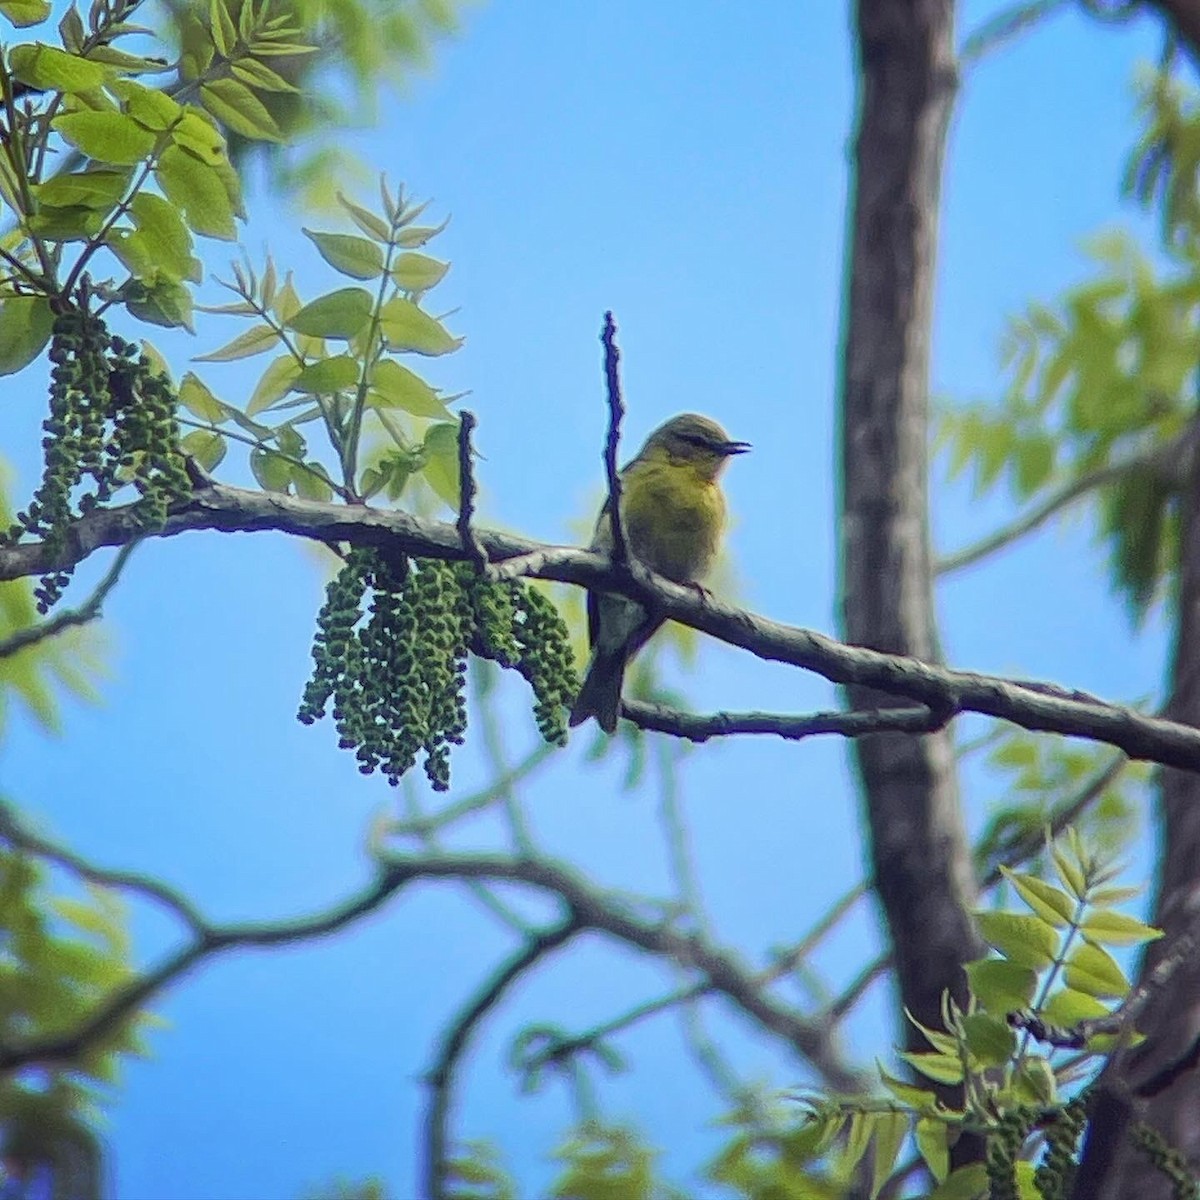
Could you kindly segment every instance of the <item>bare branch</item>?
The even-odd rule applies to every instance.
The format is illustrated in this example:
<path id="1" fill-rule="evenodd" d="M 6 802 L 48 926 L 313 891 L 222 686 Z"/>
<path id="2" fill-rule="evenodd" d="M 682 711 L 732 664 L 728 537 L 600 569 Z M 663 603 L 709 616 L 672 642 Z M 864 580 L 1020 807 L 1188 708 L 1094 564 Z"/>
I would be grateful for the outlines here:
<path id="1" fill-rule="evenodd" d="M 426 1077 L 430 1092 L 425 1118 L 424 1148 L 425 1152 L 424 1170 L 425 1194 L 432 1200 L 445 1200 L 449 1143 L 448 1130 L 457 1067 L 478 1024 L 501 1000 L 508 989 L 545 957 L 567 943 L 585 928 L 572 917 L 555 927 L 530 936 L 520 950 L 498 969 L 479 992 L 461 1011 L 445 1031 L 433 1066 Z"/>
<path id="2" fill-rule="evenodd" d="M 464 552 L 479 572 L 485 571 L 487 566 L 487 554 L 475 535 L 472 525 L 476 488 L 473 471 L 473 454 L 471 438 L 477 420 L 471 411 L 462 410 L 458 430 L 458 453 L 460 500 L 457 527 Z"/>
<path id="3" fill-rule="evenodd" d="M 612 312 L 605 313 L 601 339 L 604 349 L 609 421 L 604 453 L 612 545 L 612 561 L 620 565 L 626 564 L 629 557 L 621 508 L 622 486 L 618 465 L 618 450 L 621 426 L 625 411 L 622 395 L 619 374 L 620 353 L 616 343 L 616 329 Z"/>
<path id="4" fill-rule="evenodd" d="M 1007 547 L 1043 525 L 1059 513 L 1092 492 L 1121 478 L 1132 470 L 1149 464 L 1161 458 L 1166 447 L 1157 447 L 1153 452 L 1127 461 L 1109 464 L 1080 476 L 992 534 L 973 544 L 940 558 L 935 564 L 934 573 L 939 577 L 951 574 L 974 564 Z"/>
<path id="5" fill-rule="evenodd" d="M 963 41 L 959 54 L 960 67 L 965 70 L 976 65 L 983 59 L 1056 12 L 1067 9 L 1073 0 L 1024 0 L 989 17 Z"/>
<path id="6" fill-rule="evenodd" d="M 11 805 L 0 799 L 0 839 L 19 851 L 36 856 L 58 865 L 94 884 L 135 893 L 164 907 L 196 934 L 203 937 L 210 927 L 194 904 L 183 894 L 160 880 L 140 873 L 103 868 L 89 862 L 74 852 L 25 828 Z"/>
<path id="7" fill-rule="evenodd" d="M 772 734 L 788 740 L 799 740 L 815 735 L 836 733 L 850 738 L 887 731 L 925 733 L 944 727 L 951 714 L 935 712 L 926 707 L 877 709 L 847 712 L 832 711 L 800 716 L 754 712 L 740 713 L 720 712 L 708 715 L 693 714 L 650 703 L 626 700 L 622 706 L 622 715 L 643 729 L 665 733 L 701 744 L 715 737 L 748 734 Z"/>
<path id="8" fill-rule="evenodd" d="M 0 1045 L 0 1072 L 11 1071 L 32 1065 L 47 1065 L 73 1061 L 161 991 L 183 977 L 202 962 L 233 949 L 287 945 L 324 937 L 372 912 L 414 878 L 411 872 L 384 869 L 373 883 L 343 902 L 312 916 L 285 922 L 202 927 L 204 931 L 150 972 L 134 977 L 98 1007 L 94 1014 L 71 1033 L 20 1043 Z"/>
<path id="9" fill-rule="evenodd" d="M 118 581 L 123 570 L 137 543 L 131 542 L 121 547 L 113 564 L 87 600 L 77 608 L 60 611 L 51 618 L 15 632 L 0 642 L 0 659 L 4 659 L 46 639 L 55 636 L 68 628 L 85 625 L 100 617 L 103 604 Z"/>

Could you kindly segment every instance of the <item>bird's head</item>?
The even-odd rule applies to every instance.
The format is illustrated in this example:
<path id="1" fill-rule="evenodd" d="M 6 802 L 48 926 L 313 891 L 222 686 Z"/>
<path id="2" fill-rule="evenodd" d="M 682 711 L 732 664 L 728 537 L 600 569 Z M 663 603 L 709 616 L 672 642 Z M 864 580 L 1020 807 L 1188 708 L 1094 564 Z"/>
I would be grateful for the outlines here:
<path id="1" fill-rule="evenodd" d="M 688 413 L 671 418 L 651 434 L 638 457 L 644 459 L 666 459 L 673 463 L 690 466 L 707 479 L 716 479 L 731 456 L 743 453 L 750 449 L 750 443 L 732 440 L 719 423 L 703 415 Z"/>

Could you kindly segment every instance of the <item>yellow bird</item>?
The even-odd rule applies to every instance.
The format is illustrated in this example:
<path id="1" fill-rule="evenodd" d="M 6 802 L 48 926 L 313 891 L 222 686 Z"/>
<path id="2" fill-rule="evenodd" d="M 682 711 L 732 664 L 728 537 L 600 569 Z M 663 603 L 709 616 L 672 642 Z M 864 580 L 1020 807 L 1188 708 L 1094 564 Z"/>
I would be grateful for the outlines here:
<path id="1" fill-rule="evenodd" d="M 726 503 L 718 481 L 729 457 L 751 449 L 747 442 L 733 441 L 717 421 L 690 412 L 673 417 L 652 433 L 636 457 L 622 469 L 622 521 L 629 552 L 652 570 L 680 584 L 696 584 L 707 574 L 716 557 L 726 520 Z M 616 594 L 590 592 L 588 599 L 589 638 L 592 651 L 586 676 L 569 718 L 572 727 L 594 716 L 606 734 L 615 732 L 620 709 L 623 678 L 627 663 L 662 623 L 635 601 Z M 590 549 L 610 552 L 613 543 L 608 503 L 598 518 Z"/>

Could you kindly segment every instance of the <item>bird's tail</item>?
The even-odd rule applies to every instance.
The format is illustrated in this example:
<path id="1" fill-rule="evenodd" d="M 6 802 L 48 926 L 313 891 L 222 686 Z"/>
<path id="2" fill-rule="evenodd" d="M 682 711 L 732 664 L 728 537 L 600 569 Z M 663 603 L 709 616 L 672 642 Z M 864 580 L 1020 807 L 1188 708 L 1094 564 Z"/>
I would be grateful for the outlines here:
<path id="1" fill-rule="evenodd" d="M 628 654 L 626 647 L 619 647 L 610 651 L 595 650 L 582 686 L 570 712 L 569 725 L 574 727 L 594 716 L 604 732 L 611 735 L 615 732 L 620 710 L 623 680 Z"/>

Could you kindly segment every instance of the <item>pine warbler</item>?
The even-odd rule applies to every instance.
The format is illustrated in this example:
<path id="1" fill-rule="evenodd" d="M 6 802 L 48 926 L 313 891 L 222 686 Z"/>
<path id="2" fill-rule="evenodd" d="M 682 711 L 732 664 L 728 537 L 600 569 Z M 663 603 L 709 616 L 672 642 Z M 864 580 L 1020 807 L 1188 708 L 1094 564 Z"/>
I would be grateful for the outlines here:
<path id="1" fill-rule="evenodd" d="M 726 524 L 726 503 L 718 481 L 729 457 L 751 449 L 748 443 L 731 440 L 720 424 L 707 417 L 691 413 L 675 416 L 652 433 L 636 457 L 622 469 L 622 521 L 629 552 L 650 569 L 680 584 L 697 584 L 712 567 Z M 622 682 L 627 663 L 663 622 L 639 603 L 617 594 L 590 592 L 587 605 L 591 656 L 586 676 L 570 715 L 571 727 L 594 716 L 605 733 L 614 733 L 620 711 Z M 590 549 L 610 552 L 612 535 L 608 503 L 600 513 Z"/>

